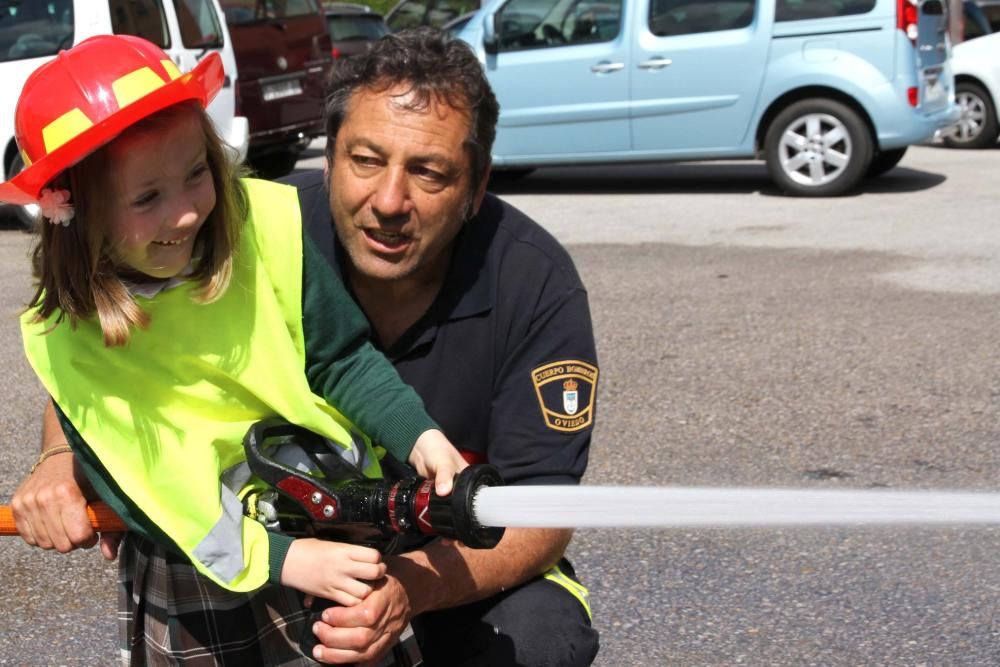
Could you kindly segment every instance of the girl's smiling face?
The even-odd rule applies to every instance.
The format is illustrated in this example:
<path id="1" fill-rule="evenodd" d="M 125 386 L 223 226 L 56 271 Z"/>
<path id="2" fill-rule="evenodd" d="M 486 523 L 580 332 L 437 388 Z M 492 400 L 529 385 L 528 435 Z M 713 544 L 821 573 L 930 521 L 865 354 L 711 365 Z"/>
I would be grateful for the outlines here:
<path id="1" fill-rule="evenodd" d="M 136 130 L 120 137 L 109 146 L 112 169 L 110 184 L 117 189 L 108 220 L 107 240 L 116 261 L 145 276 L 161 279 L 177 276 L 189 264 L 198 232 L 216 204 L 216 191 L 206 152 L 206 143 L 195 112 L 172 116 L 162 125 Z"/>

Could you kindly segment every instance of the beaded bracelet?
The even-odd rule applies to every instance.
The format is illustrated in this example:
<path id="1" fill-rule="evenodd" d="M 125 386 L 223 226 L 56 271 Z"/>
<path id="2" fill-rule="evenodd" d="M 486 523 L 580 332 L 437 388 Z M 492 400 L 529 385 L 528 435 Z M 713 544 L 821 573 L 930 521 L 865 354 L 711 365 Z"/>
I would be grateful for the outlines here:
<path id="1" fill-rule="evenodd" d="M 36 462 L 32 467 L 29 474 L 33 474 L 39 465 L 51 456 L 63 453 L 68 453 L 72 452 L 72 448 L 68 445 L 63 445 L 55 447 L 43 451 Z"/>

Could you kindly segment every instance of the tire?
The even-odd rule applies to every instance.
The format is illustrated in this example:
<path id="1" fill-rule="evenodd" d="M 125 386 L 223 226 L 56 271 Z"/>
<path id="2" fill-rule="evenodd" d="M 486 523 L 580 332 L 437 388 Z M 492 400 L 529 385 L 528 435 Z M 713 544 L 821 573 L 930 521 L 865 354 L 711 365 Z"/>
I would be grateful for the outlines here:
<path id="1" fill-rule="evenodd" d="M 908 147 L 881 151 L 875 155 L 870 164 L 867 171 L 866 176 L 870 178 L 879 176 L 893 169 L 901 160 L 905 154 Z"/>
<path id="2" fill-rule="evenodd" d="M 535 168 L 527 167 L 522 168 L 504 169 L 492 169 L 490 176 L 491 180 L 500 183 L 517 181 L 526 177 L 535 171 Z"/>
<path id="3" fill-rule="evenodd" d="M 25 231 L 33 231 L 37 228 L 39 215 L 39 207 L 33 203 L 32 205 L 20 206 L 11 205 L 6 209 L 11 212 L 18 226 Z M 9 166 L 7 173 L 7 181 L 24 169 L 24 164 L 20 154 L 16 152 Z"/>
<path id="4" fill-rule="evenodd" d="M 824 98 L 810 98 L 793 103 L 777 115 L 769 126 L 765 138 L 765 157 L 770 177 L 786 193 L 798 196 L 839 196 L 853 189 L 865 175 L 872 160 L 873 142 L 867 126 L 858 113 L 842 103 Z"/>
<path id="5" fill-rule="evenodd" d="M 978 84 L 966 81 L 956 84 L 956 102 L 961 109 L 961 119 L 944 133 L 943 140 L 946 145 L 953 148 L 980 149 L 995 145 L 1000 132 L 994 103 L 988 92 Z"/>
<path id="6" fill-rule="evenodd" d="M 249 156 L 248 160 L 253 170 L 259 178 L 270 180 L 280 178 L 289 174 L 293 171 L 300 156 L 300 152 L 289 148 L 263 154 Z"/>

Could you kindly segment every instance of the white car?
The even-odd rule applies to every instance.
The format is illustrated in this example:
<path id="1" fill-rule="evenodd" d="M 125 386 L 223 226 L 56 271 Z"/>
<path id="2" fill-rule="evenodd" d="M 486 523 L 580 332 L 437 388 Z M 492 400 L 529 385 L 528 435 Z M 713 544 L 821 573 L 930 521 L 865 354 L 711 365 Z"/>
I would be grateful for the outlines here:
<path id="1" fill-rule="evenodd" d="M 992 33 L 959 43 L 952 48 L 951 66 L 956 82 L 956 101 L 961 109 L 961 118 L 956 124 L 944 132 L 942 139 L 947 146 L 958 148 L 985 148 L 995 145 L 1000 134 L 1000 122 L 997 103 L 1000 98 L 1000 33 Z"/>
<path id="2" fill-rule="evenodd" d="M 32 0 L 28 2 L 0 0 L 0 78 L 3 93 L 0 97 L 0 173 L 5 181 L 23 169 L 23 162 L 14 139 L 14 111 L 21 89 L 31 72 L 61 51 L 97 34 L 129 34 L 144 38 L 160 46 L 183 71 L 189 71 L 207 52 L 219 50 L 227 76 L 223 88 L 210 105 L 208 111 L 223 139 L 232 147 L 240 160 L 246 157 L 249 132 L 247 118 L 235 116 L 235 83 L 237 79 L 236 63 L 223 12 L 216 0 L 66 0 Z M 20 224 L 29 229 L 33 227 L 38 206 L 11 207 Z"/>

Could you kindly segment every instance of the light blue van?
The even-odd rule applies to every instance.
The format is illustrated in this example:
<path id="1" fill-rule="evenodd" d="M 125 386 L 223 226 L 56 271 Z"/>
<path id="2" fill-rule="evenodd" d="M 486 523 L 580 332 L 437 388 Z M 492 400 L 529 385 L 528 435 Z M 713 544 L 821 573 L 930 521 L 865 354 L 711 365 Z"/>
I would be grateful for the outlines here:
<path id="1" fill-rule="evenodd" d="M 775 183 L 794 195 L 829 196 L 849 192 L 863 177 L 881 174 L 897 164 L 909 145 L 926 140 L 958 119 L 950 64 L 946 4 L 939 0 L 549 0 L 487 0 L 477 12 L 454 21 L 450 29 L 477 50 L 502 107 L 493 161 L 496 169 L 519 171 L 541 166 L 671 160 L 763 158 Z"/>

